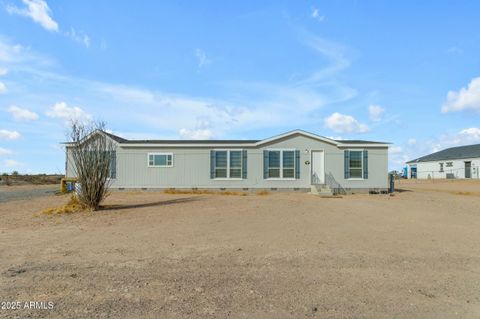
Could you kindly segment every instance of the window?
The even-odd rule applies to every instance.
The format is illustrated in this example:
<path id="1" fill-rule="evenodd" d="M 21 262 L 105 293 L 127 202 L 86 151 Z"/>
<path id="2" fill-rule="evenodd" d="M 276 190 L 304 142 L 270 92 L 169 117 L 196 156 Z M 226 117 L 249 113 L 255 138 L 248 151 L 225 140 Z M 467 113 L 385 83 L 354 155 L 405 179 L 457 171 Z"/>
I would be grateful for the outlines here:
<path id="1" fill-rule="evenodd" d="M 215 178 L 227 178 L 228 166 L 228 151 L 216 151 L 215 154 Z"/>
<path id="2" fill-rule="evenodd" d="M 230 156 L 230 159 L 229 164 L 230 162 L 229 173 L 229 177 L 232 178 L 241 178 L 242 176 L 242 152 L 240 151 L 231 151 L 229 152 Z"/>
<path id="3" fill-rule="evenodd" d="M 277 178 L 295 178 L 295 150 L 269 150 L 268 153 L 268 162 L 267 177 L 272 179 Z"/>
<path id="4" fill-rule="evenodd" d="M 242 150 L 215 150 L 214 153 L 214 178 L 222 178 L 241 179 L 242 175 L 243 157 Z"/>
<path id="5" fill-rule="evenodd" d="M 280 157 L 281 151 L 269 151 L 268 162 L 269 163 L 268 170 L 268 177 L 271 178 L 280 178 L 280 166 L 281 168 Z"/>
<path id="6" fill-rule="evenodd" d="M 444 172 L 444 163 L 439 163 L 440 168 L 439 171 L 440 172 Z"/>
<path id="7" fill-rule="evenodd" d="M 350 177 L 351 178 L 362 178 L 363 172 L 363 159 L 362 161 L 363 155 L 363 151 L 350 151 L 349 165 Z"/>
<path id="8" fill-rule="evenodd" d="M 294 178 L 295 176 L 295 155 L 294 151 L 283 151 L 283 178 Z"/>
<path id="9" fill-rule="evenodd" d="M 109 170 L 109 178 L 112 179 L 116 179 L 116 151 L 111 151 L 110 157 Z"/>
<path id="10" fill-rule="evenodd" d="M 148 156 L 148 166 L 151 167 L 173 167 L 173 154 L 171 153 L 149 153 Z"/>
<path id="11" fill-rule="evenodd" d="M 446 167 L 453 167 L 453 162 L 446 162 Z"/>

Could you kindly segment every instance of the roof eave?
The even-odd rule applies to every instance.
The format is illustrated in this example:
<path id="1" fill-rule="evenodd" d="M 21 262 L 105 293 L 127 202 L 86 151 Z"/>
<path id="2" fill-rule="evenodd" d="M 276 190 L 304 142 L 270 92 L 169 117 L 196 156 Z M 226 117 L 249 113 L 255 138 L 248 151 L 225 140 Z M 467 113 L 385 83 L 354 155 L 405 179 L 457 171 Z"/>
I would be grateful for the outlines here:
<path id="1" fill-rule="evenodd" d="M 119 143 L 119 147 L 131 147 L 129 148 L 144 147 L 148 148 L 151 147 L 174 147 L 179 148 L 194 147 L 216 147 L 220 148 L 233 147 L 254 147 L 256 144 L 249 143 L 245 143 L 241 144 L 237 143 L 228 144 L 222 143 L 209 143 L 211 144 L 199 143 L 186 144 L 184 143 L 138 143 L 140 144 L 134 143 Z"/>

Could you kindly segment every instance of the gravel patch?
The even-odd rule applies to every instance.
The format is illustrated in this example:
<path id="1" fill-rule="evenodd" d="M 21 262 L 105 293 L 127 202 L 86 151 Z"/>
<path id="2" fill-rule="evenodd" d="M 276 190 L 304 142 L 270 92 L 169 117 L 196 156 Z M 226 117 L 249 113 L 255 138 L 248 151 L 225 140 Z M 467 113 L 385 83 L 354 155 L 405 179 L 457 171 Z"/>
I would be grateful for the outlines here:
<path id="1" fill-rule="evenodd" d="M 9 187 L 4 187 L 0 188 L 0 202 L 6 202 L 18 200 L 32 199 L 33 198 L 47 196 L 52 196 L 58 191 L 59 187 L 58 185 L 50 185 L 46 186 L 16 187 L 11 188 Z"/>

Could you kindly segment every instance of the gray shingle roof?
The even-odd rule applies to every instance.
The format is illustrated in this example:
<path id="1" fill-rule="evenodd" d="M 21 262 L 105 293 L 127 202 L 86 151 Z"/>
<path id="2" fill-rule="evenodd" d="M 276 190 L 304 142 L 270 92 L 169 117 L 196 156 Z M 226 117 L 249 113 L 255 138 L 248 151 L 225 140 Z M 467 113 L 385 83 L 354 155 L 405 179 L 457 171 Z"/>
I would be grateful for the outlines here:
<path id="1" fill-rule="evenodd" d="M 118 143 L 123 143 L 129 141 L 125 139 L 116 135 L 103 131 L 102 131 L 104 134 L 108 136 L 112 139 Z"/>
<path id="2" fill-rule="evenodd" d="M 460 159 L 473 158 L 480 158 L 480 144 L 473 144 L 475 145 L 470 145 L 454 147 L 450 148 L 437 152 L 406 162 L 408 163 L 412 163 L 433 161 L 448 160 Z"/>
<path id="3" fill-rule="evenodd" d="M 213 143 L 218 144 L 236 144 L 251 143 L 255 143 L 259 140 L 126 140 L 121 143 L 124 144 L 209 144 Z"/>
<path id="4" fill-rule="evenodd" d="M 340 143 L 351 144 L 390 144 L 390 143 L 374 141 L 360 140 L 334 140 Z"/>
<path id="5" fill-rule="evenodd" d="M 103 131 L 105 134 L 117 142 L 123 144 L 128 144 L 132 145 L 139 144 L 200 144 L 198 145 L 207 144 L 212 144 L 210 143 L 219 144 L 231 145 L 240 144 L 254 144 L 265 140 L 179 140 L 148 140 L 129 140 L 107 132 Z M 390 143 L 379 142 L 375 141 L 360 140 L 330 140 L 342 144 L 376 144 L 381 145 Z M 295 134 L 295 131 L 290 132 Z M 304 132 L 300 130 L 296 131 Z M 326 138 L 325 139 L 329 140 L 331 139 Z"/>

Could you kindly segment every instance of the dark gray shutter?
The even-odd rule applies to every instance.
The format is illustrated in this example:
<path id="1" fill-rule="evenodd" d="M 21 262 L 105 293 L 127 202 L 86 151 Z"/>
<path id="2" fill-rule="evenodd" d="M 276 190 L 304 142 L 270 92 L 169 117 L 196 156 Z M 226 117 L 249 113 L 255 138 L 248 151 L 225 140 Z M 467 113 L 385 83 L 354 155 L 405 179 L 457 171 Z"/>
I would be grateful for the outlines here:
<path id="1" fill-rule="evenodd" d="M 266 179 L 268 178 L 268 174 L 269 156 L 269 152 L 266 150 L 263 151 L 264 174 L 264 179 Z"/>
<path id="2" fill-rule="evenodd" d="M 243 150 L 242 153 L 242 178 L 245 179 L 247 178 L 247 150 Z"/>
<path id="3" fill-rule="evenodd" d="M 345 150 L 344 153 L 344 177 L 345 179 L 349 179 L 350 177 L 349 160 L 350 162 L 350 152 L 349 150 Z"/>
<path id="4" fill-rule="evenodd" d="M 115 179 L 116 177 L 116 151 L 112 151 L 111 153 L 110 162 L 110 178 Z"/>
<path id="5" fill-rule="evenodd" d="M 368 152 L 369 151 L 365 150 L 363 152 L 363 177 L 364 179 L 368 179 Z"/>
<path id="6" fill-rule="evenodd" d="M 212 150 L 210 152 L 210 178 L 213 179 L 215 178 L 215 152 L 216 151 Z"/>
<path id="7" fill-rule="evenodd" d="M 300 178 L 300 152 L 301 151 L 297 150 L 295 152 L 295 178 L 298 179 Z"/>

